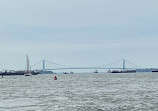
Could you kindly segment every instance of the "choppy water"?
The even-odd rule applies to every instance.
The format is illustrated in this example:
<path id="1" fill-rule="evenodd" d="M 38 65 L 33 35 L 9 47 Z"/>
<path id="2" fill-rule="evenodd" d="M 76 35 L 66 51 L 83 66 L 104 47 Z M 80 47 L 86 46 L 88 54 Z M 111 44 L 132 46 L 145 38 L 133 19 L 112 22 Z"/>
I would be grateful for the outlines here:
<path id="1" fill-rule="evenodd" d="M 0 111 L 123 111 L 121 110 L 128 111 L 158 111 L 158 73 L 138 73 L 134 74 L 77 74 L 57 75 L 58 79 L 57 81 L 53 80 L 54 75 L 40 75 L 27 77 L 25 76 L 6 76 L 0 79 Z"/>

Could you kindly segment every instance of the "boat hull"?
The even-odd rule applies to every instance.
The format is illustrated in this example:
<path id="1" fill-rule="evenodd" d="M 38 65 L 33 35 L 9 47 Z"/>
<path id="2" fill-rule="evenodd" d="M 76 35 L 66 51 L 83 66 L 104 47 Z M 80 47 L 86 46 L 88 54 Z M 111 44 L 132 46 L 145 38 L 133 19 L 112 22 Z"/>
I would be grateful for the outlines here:
<path id="1" fill-rule="evenodd" d="M 16 71 L 14 72 L 4 72 L 0 73 L 0 75 L 10 76 L 15 75 L 25 75 L 27 73 L 24 71 Z M 37 72 L 32 71 L 31 74 L 33 75 L 37 75 L 41 73 Z"/>
<path id="2" fill-rule="evenodd" d="M 118 71 L 120 70 L 113 70 L 115 71 L 111 71 L 111 73 L 136 73 L 136 70 L 124 70 Z"/>
<path id="3" fill-rule="evenodd" d="M 152 70 L 152 72 L 158 72 L 158 70 Z"/>

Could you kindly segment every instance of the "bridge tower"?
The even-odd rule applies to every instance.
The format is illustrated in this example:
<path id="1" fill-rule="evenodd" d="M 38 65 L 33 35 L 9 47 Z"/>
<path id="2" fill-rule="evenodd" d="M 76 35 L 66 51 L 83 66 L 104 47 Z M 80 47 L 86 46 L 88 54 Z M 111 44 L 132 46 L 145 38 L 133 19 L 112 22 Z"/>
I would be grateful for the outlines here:
<path id="1" fill-rule="evenodd" d="M 45 60 L 43 60 L 43 71 L 45 71 Z"/>
<path id="2" fill-rule="evenodd" d="M 125 70 L 125 59 L 123 59 L 123 70 Z"/>

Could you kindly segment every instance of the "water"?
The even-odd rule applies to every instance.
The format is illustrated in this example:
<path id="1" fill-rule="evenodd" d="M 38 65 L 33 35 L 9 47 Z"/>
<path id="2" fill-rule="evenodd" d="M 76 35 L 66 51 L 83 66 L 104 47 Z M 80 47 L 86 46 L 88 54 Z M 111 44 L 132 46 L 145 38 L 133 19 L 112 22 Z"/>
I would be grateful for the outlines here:
<path id="1" fill-rule="evenodd" d="M 0 78 L 0 111 L 150 111 L 158 111 L 158 73 L 134 73 L 132 74 L 73 74 L 57 75 L 58 79 L 57 81 L 53 80 L 54 75 L 40 75 L 27 77 L 25 76 L 5 76 L 2 78 Z"/>

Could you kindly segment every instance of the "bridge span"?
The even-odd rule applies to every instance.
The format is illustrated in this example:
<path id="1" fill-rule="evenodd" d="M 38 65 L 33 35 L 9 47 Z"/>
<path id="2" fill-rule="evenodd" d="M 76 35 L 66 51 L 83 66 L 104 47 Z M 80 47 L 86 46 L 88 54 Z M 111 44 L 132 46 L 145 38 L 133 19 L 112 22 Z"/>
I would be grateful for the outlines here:
<path id="1" fill-rule="evenodd" d="M 127 67 L 126 66 L 126 61 L 128 60 L 123 59 L 121 60 L 120 60 L 116 62 L 110 63 L 113 64 L 114 64 L 118 62 L 122 62 L 122 66 L 120 67 L 107 67 L 111 64 L 101 65 L 103 66 L 89 67 L 75 67 L 64 65 L 59 64 L 55 63 L 45 60 L 43 60 L 33 65 L 33 66 L 39 64 L 40 62 L 40 65 L 42 61 L 42 66 L 43 68 L 39 70 L 47 71 L 45 70 L 65 70 L 72 69 L 70 70 L 74 69 L 72 70 L 83 69 L 123 69 L 121 70 L 130 69 L 135 69 L 137 68 Z M 45 64 L 46 62 L 51 63 L 51 64 L 60 66 L 60 68 L 46 68 Z M 143 68 L 130 62 L 130 64 L 132 64 L 138 68 L 138 67 L 141 68 Z"/>
<path id="2" fill-rule="evenodd" d="M 58 70 L 71 69 L 124 69 L 122 68 L 103 68 L 99 67 L 101 68 L 97 67 L 73 67 L 71 68 L 60 68 L 48 69 L 44 69 L 47 70 Z M 136 69 L 134 68 L 124 68 L 127 69 Z"/>

